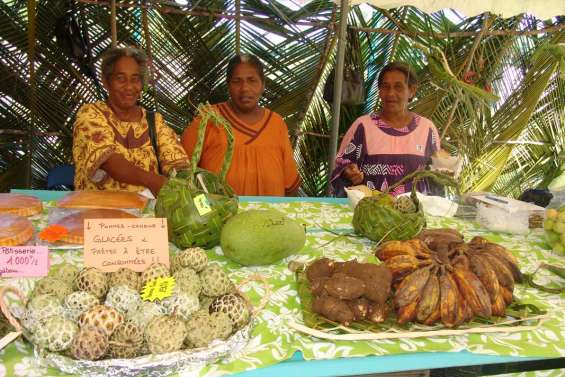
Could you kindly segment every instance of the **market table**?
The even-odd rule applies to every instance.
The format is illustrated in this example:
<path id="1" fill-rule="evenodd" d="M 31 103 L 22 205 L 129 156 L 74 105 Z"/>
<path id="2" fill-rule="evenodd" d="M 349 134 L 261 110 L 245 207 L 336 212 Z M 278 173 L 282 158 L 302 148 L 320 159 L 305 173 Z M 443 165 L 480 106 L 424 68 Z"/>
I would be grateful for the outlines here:
<path id="1" fill-rule="evenodd" d="M 219 247 L 209 252 L 210 259 L 220 263 L 229 271 L 232 279 L 239 281 L 252 274 L 260 274 L 268 278 L 272 291 L 267 307 L 258 315 L 249 345 L 241 353 L 214 364 L 185 371 L 180 376 L 214 376 L 236 373 L 241 376 L 287 376 L 291 375 L 315 377 L 342 375 L 355 375 L 465 366 L 497 364 L 527 365 L 532 362 L 542 360 L 540 369 L 565 367 L 565 307 L 562 295 L 550 295 L 518 284 L 514 294 L 524 302 L 533 303 L 548 310 L 551 316 L 540 328 L 533 331 L 507 334 L 482 334 L 379 341 L 325 341 L 295 332 L 287 326 L 290 321 L 301 322 L 301 311 L 294 275 L 287 267 L 288 260 L 307 262 L 323 255 L 340 260 L 356 258 L 363 261 L 372 254 L 373 242 L 359 238 L 337 237 L 331 232 L 344 233 L 351 231 L 351 210 L 346 200 L 331 198 L 295 198 L 241 197 L 240 209 L 263 208 L 275 208 L 305 224 L 307 229 L 307 244 L 301 253 L 273 266 L 251 267 L 242 268 L 224 258 Z M 552 254 L 543 241 L 543 234 L 539 229 L 521 237 L 489 232 L 474 223 L 457 219 L 428 218 L 428 227 L 450 227 L 460 230 L 468 239 L 477 234 L 508 247 L 519 259 L 523 272 L 532 272 L 541 261 L 563 265 L 563 258 Z M 0 376 L 29 376 L 60 375 L 57 370 L 40 365 L 35 361 L 30 345 L 18 340 L 0 353 Z M 65 192 L 13 190 L 34 195 L 45 201 L 45 214 L 34 223 L 40 229 L 46 224 L 48 211 Z M 53 250 L 51 254 L 51 263 L 69 262 L 82 265 L 82 253 L 78 250 Z M 30 290 L 34 279 L 1 279 L 0 284 L 11 284 L 25 290 Z M 246 286 L 244 292 L 256 303 L 265 292 L 260 285 Z M 557 280 L 554 276 L 542 272 L 537 279 L 542 284 Z M 556 369 L 544 375 L 561 376 L 564 372 Z"/>

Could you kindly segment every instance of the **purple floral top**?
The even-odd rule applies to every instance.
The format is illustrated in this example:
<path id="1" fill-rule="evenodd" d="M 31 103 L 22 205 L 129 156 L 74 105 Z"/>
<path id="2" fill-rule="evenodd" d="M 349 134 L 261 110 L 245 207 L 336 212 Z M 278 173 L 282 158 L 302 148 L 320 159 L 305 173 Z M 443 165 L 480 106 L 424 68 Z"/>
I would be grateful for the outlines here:
<path id="1" fill-rule="evenodd" d="M 425 168 L 433 152 L 437 151 L 440 146 L 439 134 L 433 123 L 428 119 L 414 113 L 411 123 L 403 128 L 391 128 L 376 112 L 359 117 L 349 129 L 343 139 L 336 158 L 336 167 L 332 173 L 331 183 L 335 196 L 345 196 L 344 187 L 349 187 L 352 183 L 340 176 L 344 170 L 350 163 L 355 163 L 364 174 L 364 179 L 363 183 L 372 189 L 383 191 L 407 175 L 417 170 Z M 395 196 L 411 190 L 411 183 L 407 182 L 397 187 L 391 192 Z M 419 181 L 417 190 L 424 193 L 428 192 L 428 184 L 424 181 Z"/>

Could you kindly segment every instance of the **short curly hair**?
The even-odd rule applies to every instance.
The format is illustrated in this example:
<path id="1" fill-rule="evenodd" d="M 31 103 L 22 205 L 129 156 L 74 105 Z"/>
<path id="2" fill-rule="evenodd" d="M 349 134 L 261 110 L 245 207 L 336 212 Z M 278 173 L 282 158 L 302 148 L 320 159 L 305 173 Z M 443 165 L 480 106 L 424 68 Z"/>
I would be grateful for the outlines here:
<path id="1" fill-rule="evenodd" d="M 101 70 L 103 79 L 109 82 L 114 69 L 115 65 L 118 60 L 123 57 L 131 57 L 137 62 L 140 68 L 141 79 L 143 86 L 147 84 L 149 75 L 148 66 L 148 57 L 142 50 L 132 47 L 114 47 L 107 50 L 102 56 Z"/>

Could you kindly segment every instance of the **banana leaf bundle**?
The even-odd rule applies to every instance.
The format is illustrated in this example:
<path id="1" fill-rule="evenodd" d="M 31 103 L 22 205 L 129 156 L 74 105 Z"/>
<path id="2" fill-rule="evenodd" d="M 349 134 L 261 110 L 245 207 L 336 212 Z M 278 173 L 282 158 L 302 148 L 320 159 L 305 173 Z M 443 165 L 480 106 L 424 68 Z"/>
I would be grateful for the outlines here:
<path id="1" fill-rule="evenodd" d="M 221 230 L 225 222 L 238 212 L 238 199 L 233 190 L 226 182 L 226 176 L 232 160 L 234 139 L 229 122 L 214 111 L 210 105 L 201 105 L 198 108 L 200 119 L 197 142 L 192 157 L 190 166 L 187 171 L 172 174 L 161 190 L 158 196 L 155 211 L 157 216 L 167 218 L 168 222 L 169 238 L 178 248 L 185 248 L 195 246 L 210 248 L 219 244 Z M 220 173 L 216 175 L 209 171 L 197 167 L 202 151 L 206 126 L 210 120 L 219 126 L 223 127 L 227 135 L 228 145 Z"/>
<path id="2" fill-rule="evenodd" d="M 361 199 L 355 208 L 352 224 L 355 232 L 370 239 L 371 241 L 382 242 L 392 240 L 407 240 L 412 238 L 418 234 L 425 226 L 425 218 L 422 206 L 417 197 L 416 192 L 416 187 L 418 180 L 426 178 L 431 178 L 440 184 L 446 186 L 457 187 L 457 184 L 452 177 L 437 172 L 425 170 L 419 170 L 408 175 L 393 185 L 389 186 L 387 190 L 379 194 Z M 410 196 L 415 211 L 411 213 L 407 213 L 397 209 L 389 193 L 392 189 L 412 179 L 412 190 Z"/>

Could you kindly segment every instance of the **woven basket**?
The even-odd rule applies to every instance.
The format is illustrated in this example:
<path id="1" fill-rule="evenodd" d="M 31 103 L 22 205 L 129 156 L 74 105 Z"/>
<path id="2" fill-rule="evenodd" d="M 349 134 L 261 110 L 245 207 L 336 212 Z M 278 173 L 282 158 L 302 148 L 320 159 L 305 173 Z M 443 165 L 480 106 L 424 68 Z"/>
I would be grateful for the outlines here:
<path id="1" fill-rule="evenodd" d="M 226 176 L 232 160 L 234 139 L 229 123 L 219 115 L 208 105 L 200 105 L 199 109 L 201 120 L 199 125 L 197 142 L 193 153 L 189 170 L 176 176 L 172 176 L 162 188 L 158 196 L 155 208 L 155 212 L 158 217 L 166 217 L 168 221 L 169 238 L 178 248 L 185 248 L 195 246 L 210 248 L 219 244 L 221 230 L 224 224 L 229 218 L 237 213 L 238 207 L 238 199 L 233 190 L 226 182 Z M 197 167 L 201 157 L 206 127 L 209 120 L 223 126 L 227 136 L 228 145 L 220 173 L 217 175 L 209 171 Z"/>
<path id="2" fill-rule="evenodd" d="M 440 184 L 453 187 L 458 187 L 457 183 L 449 176 L 436 172 L 425 170 L 419 170 L 408 175 L 384 191 L 382 195 L 387 195 L 394 188 L 408 181 L 412 181 L 412 189 L 410 197 L 417 207 L 416 213 L 402 213 L 389 204 L 383 204 L 382 196 L 374 196 L 362 198 L 355 208 L 352 224 L 355 232 L 368 238 L 373 241 L 380 242 L 391 240 L 406 240 L 410 239 L 416 235 L 424 228 L 426 223 L 422 206 L 417 197 L 416 192 L 417 181 L 426 178 L 431 178 Z"/>

